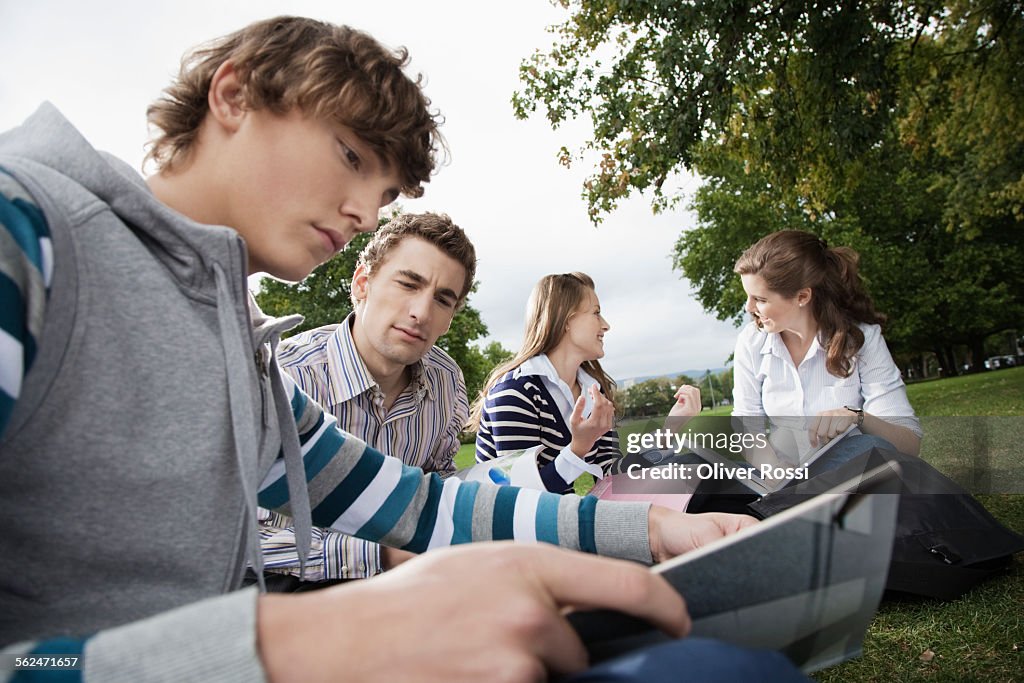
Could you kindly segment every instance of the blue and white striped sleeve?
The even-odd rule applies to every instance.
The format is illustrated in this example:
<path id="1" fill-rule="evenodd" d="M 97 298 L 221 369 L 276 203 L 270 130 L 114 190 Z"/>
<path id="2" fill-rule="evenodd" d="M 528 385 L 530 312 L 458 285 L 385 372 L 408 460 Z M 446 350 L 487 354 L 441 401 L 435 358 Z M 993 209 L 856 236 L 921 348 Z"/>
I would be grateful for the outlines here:
<path id="1" fill-rule="evenodd" d="M 507 486 L 493 486 L 430 474 L 383 454 L 338 428 L 336 420 L 293 385 L 292 409 L 297 422 L 309 491 L 313 523 L 392 547 L 418 552 L 448 545 L 478 541 L 511 539 L 526 542 L 546 542 L 573 549 L 647 562 L 651 561 L 647 524 L 648 504 L 618 504 Z M 288 488 L 282 462 L 272 468 L 258 490 L 260 506 L 287 510 Z"/>
<path id="2" fill-rule="evenodd" d="M 52 243 L 46 219 L 24 188 L 0 168 L 0 436 L 4 432 L 21 391 L 23 379 L 33 362 L 39 341 L 53 269 Z"/>

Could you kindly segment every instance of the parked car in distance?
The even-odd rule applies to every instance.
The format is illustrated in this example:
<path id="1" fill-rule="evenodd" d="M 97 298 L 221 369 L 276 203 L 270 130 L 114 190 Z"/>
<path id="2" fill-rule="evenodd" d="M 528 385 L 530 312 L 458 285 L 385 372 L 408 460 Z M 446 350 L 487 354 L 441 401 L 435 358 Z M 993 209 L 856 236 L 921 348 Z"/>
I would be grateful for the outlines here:
<path id="1" fill-rule="evenodd" d="M 985 368 L 991 370 L 1003 368 L 1013 367 L 1017 365 L 1017 357 L 1012 355 L 1003 355 L 1001 356 L 994 356 L 989 358 L 984 361 Z"/>

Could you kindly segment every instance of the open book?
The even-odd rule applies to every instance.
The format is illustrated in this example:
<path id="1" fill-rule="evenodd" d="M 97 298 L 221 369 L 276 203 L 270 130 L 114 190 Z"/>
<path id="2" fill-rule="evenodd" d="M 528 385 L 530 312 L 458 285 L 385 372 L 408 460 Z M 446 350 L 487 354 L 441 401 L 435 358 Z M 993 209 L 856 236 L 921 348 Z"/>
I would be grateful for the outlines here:
<path id="1" fill-rule="evenodd" d="M 863 636 L 877 608 L 885 586 L 893 540 L 899 496 L 898 466 L 888 463 L 756 525 L 651 568 L 671 583 L 685 598 L 693 624 L 691 636 L 715 638 L 746 647 L 779 650 L 807 673 L 860 655 Z M 569 620 L 587 647 L 593 661 L 599 661 L 670 638 L 643 621 L 611 610 L 570 613 Z"/>

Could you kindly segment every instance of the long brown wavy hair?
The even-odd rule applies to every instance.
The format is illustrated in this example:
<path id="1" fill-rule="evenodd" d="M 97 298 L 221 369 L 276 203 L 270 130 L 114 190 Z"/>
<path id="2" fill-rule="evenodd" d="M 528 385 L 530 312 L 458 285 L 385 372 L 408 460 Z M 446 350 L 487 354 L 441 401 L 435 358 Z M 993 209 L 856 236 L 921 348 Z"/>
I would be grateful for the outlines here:
<path id="1" fill-rule="evenodd" d="M 518 367 L 531 357 L 552 351 L 565 336 L 568 320 L 574 314 L 579 312 L 588 292 L 595 290 L 594 280 L 580 271 L 563 274 L 545 275 L 534 287 L 527 305 L 524 338 L 521 348 L 511 359 L 500 364 L 493 370 L 473 404 L 466 427 L 470 432 L 478 429 L 486 396 L 505 374 Z M 614 403 L 615 382 L 602 368 L 597 359 L 583 362 L 581 367 L 598 382 L 606 397 Z"/>
<path id="2" fill-rule="evenodd" d="M 880 324 L 887 318 L 876 310 L 858 272 L 859 254 L 849 247 L 829 247 L 824 240 L 811 233 L 798 230 L 783 230 L 768 235 L 746 250 L 735 263 L 734 272 L 743 275 L 759 275 L 771 291 L 787 298 L 794 298 L 800 289 L 812 289 L 811 311 L 818 325 L 818 341 L 826 351 L 826 369 L 837 377 L 848 377 L 852 372 L 852 358 L 863 346 L 864 336 L 857 323 Z"/>

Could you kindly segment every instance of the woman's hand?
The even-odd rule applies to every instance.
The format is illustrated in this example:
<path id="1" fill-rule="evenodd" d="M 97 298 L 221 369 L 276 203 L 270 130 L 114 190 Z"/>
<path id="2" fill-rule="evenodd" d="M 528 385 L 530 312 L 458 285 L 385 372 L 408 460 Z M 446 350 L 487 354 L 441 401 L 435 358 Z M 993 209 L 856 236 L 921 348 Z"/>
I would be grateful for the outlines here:
<path id="1" fill-rule="evenodd" d="M 573 453 L 582 458 L 593 449 L 594 444 L 607 432 L 612 429 L 614 421 L 614 404 L 601 393 L 597 385 L 592 385 L 589 390 L 593 403 L 592 413 L 586 419 L 582 416 L 586 399 L 582 394 L 577 400 L 570 418 L 570 428 L 572 435 L 570 447 Z"/>
<path id="2" fill-rule="evenodd" d="M 858 414 L 846 408 L 837 408 L 820 412 L 812 421 L 809 430 L 809 439 L 812 447 L 817 447 L 827 442 L 839 434 L 843 433 L 847 428 L 858 420 Z"/>
<path id="3" fill-rule="evenodd" d="M 664 424 L 664 427 L 673 431 L 677 431 L 693 417 L 699 413 L 702 407 L 699 388 L 691 385 L 681 385 L 674 394 L 676 400 L 669 412 Z"/>
<path id="4" fill-rule="evenodd" d="M 916 456 L 920 454 L 921 437 L 907 427 L 891 423 L 884 419 L 865 412 L 863 421 L 859 428 L 862 433 L 876 436 L 886 440 L 897 450 L 906 454 Z M 813 447 L 818 447 L 843 432 L 852 424 L 857 423 L 859 415 L 845 407 L 824 411 L 813 419 L 809 429 L 809 439 Z"/>

